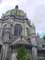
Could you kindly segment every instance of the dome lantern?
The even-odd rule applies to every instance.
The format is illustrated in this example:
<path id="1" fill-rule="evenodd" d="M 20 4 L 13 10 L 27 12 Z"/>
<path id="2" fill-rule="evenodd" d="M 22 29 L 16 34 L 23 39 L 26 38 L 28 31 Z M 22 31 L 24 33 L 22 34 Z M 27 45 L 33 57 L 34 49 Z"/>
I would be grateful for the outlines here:
<path id="1" fill-rule="evenodd" d="M 18 5 L 17 6 L 16 4 L 15 9 L 18 9 Z"/>

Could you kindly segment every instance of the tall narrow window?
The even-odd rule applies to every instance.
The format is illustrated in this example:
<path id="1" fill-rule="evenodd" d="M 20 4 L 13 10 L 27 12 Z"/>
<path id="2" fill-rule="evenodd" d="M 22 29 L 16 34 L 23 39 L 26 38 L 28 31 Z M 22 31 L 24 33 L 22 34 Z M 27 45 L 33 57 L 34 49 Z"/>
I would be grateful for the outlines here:
<path id="1" fill-rule="evenodd" d="M 16 36 L 20 36 L 22 31 L 22 26 L 20 24 L 16 24 L 14 30 L 14 35 Z"/>
<path id="2" fill-rule="evenodd" d="M 27 32 L 27 35 L 30 36 L 30 32 L 28 28 L 26 28 Z"/>

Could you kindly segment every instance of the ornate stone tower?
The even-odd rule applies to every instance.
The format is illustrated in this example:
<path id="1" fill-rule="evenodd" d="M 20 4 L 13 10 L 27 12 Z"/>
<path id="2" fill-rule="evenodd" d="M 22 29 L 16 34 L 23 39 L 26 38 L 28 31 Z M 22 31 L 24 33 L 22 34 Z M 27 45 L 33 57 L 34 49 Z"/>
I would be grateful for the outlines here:
<path id="1" fill-rule="evenodd" d="M 0 19 L 0 46 L 1 48 L 0 48 L 0 60 L 16 60 L 17 49 L 20 47 L 24 46 L 28 52 L 31 55 L 29 56 L 29 60 L 32 60 L 32 57 L 33 57 L 33 60 L 35 59 L 35 60 L 37 60 L 37 44 L 36 44 L 35 36 L 36 36 L 35 29 L 34 25 L 31 25 L 31 23 L 27 17 L 25 12 L 21 10 L 19 10 L 18 6 L 16 6 L 15 8 L 6 12 L 5 14 L 3 14 L 2 18 Z M 33 56 L 33 55 L 35 55 Z M 32 53 L 33 52 L 33 53 Z M 36 58 L 36 59 L 35 59 Z"/>

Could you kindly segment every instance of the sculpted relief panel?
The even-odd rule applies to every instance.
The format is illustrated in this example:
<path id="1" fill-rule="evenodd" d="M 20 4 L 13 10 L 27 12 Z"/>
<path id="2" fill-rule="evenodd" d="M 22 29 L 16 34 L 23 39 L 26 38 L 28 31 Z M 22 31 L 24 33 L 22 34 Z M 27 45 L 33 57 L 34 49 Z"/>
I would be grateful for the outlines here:
<path id="1" fill-rule="evenodd" d="M 5 42 L 9 40 L 10 34 L 11 30 L 10 32 L 11 28 L 10 30 L 10 25 L 9 25 L 5 23 L 3 27 L 2 36 L 2 37 Z"/>

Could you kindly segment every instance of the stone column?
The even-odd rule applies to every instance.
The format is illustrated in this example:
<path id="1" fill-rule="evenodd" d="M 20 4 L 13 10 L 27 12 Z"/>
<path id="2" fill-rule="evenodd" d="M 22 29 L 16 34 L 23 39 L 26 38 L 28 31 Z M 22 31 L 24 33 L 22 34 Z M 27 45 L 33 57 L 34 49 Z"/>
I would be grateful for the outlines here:
<path id="1" fill-rule="evenodd" d="M 4 44 L 2 48 L 3 52 L 2 50 L 2 60 L 6 60 L 8 48 L 8 45 L 6 44 Z"/>
<path id="2" fill-rule="evenodd" d="M 12 51 L 11 60 L 18 60 L 16 59 L 17 51 L 15 49 L 12 49 Z"/>
<path id="3" fill-rule="evenodd" d="M 1 47 L 1 60 L 2 60 L 3 53 L 2 55 L 3 52 L 3 49 Z"/>
<path id="4" fill-rule="evenodd" d="M 9 47 L 7 54 L 7 58 L 5 59 L 10 60 L 11 60 L 11 47 Z"/>
<path id="5" fill-rule="evenodd" d="M 0 60 L 2 60 L 2 48 L 1 46 L 0 56 Z"/>
<path id="6" fill-rule="evenodd" d="M 36 47 L 32 47 L 32 60 L 37 60 L 37 48 Z"/>
<path id="7" fill-rule="evenodd" d="M 37 60 L 37 46 L 36 35 L 35 33 L 32 33 L 31 37 L 29 38 L 31 38 L 32 48 L 32 60 Z"/>
<path id="8" fill-rule="evenodd" d="M 32 60 L 32 49 L 30 52 L 30 60 Z"/>

